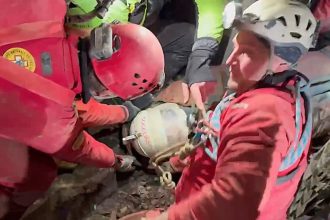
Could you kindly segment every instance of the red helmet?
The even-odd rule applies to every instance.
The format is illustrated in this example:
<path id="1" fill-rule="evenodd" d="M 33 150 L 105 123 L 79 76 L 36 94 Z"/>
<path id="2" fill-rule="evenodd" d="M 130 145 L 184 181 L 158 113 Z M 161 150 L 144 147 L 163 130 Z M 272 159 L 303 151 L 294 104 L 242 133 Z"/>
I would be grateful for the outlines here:
<path id="1" fill-rule="evenodd" d="M 90 55 L 95 74 L 104 87 L 109 90 L 117 96 L 125 100 L 132 99 L 138 97 L 154 90 L 157 86 L 162 85 L 164 78 L 164 57 L 161 45 L 155 35 L 147 29 L 139 25 L 129 23 L 125 24 L 108 25 L 97 28 L 92 31 L 91 36 Z"/>

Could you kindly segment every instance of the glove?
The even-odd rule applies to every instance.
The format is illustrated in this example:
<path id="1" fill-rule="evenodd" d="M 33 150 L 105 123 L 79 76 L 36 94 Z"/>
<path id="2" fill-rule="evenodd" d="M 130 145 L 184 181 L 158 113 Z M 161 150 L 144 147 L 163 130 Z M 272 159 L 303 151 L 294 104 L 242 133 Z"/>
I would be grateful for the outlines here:
<path id="1" fill-rule="evenodd" d="M 146 94 L 133 100 L 131 100 L 131 103 L 136 107 L 140 109 L 145 109 L 151 105 L 153 101 L 153 95 L 149 93 Z"/>
<path id="2" fill-rule="evenodd" d="M 129 122 L 134 119 L 137 114 L 142 110 L 140 109 L 134 105 L 133 104 L 131 101 L 127 101 L 122 104 L 123 108 L 125 108 L 126 111 L 128 116 L 127 117 L 126 123 L 127 122 Z"/>
<path id="3" fill-rule="evenodd" d="M 211 71 L 210 66 L 218 49 L 219 44 L 215 39 L 211 38 L 199 38 L 194 44 L 189 58 L 185 75 L 184 82 L 190 87 L 192 84 L 202 82 L 215 82 L 216 80 Z"/>
<path id="4" fill-rule="evenodd" d="M 116 158 L 116 163 L 115 167 L 116 171 L 121 172 L 129 172 L 135 170 L 135 166 L 134 168 L 133 164 L 136 159 L 134 156 L 126 155 L 117 155 Z"/>

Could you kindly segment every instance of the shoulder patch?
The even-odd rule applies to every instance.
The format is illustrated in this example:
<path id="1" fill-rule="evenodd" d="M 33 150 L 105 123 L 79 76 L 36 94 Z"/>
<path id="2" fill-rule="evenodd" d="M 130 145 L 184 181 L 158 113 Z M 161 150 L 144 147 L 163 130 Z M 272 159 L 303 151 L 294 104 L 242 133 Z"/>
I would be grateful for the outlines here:
<path id="1" fill-rule="evenodd" d="M 23 48 L 15 47 L 16 48 L 11 48 L 6 51 L 3 55 L 3 57 L 12 62 L 24 68 L 30 70 L 28 71 L 34 72 L 36 68 L 36 65 L 34 57 L 32 56 L 30 52 Z"/>

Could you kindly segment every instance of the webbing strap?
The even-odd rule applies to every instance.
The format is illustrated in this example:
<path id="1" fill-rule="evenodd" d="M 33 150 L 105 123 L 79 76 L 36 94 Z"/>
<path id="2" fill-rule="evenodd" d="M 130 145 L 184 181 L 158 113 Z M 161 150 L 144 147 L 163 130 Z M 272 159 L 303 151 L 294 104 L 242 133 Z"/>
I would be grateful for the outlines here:
<path id="1" fill-rule="evenodd" d="M 280 185 L 292 179 L 298 171 L 300 167 L 298 165 L 298 167 L 293 170 L 293 171 L 286 175 L 285 176 L 281 176 L 276 179 L 276 185 Z"/>
<path id="2" fill-rule="evenodd" d="M 318 80 L 311 81 L 310 91 L 310 95 L 313 96 L 315 96 L 326 92 L 330 92 L 330 74 L 327 76 L 325 76 L 321 78 L 316 79 Z"/>
<path id="3" fill-rule="evenodd" d="M 301 157 L 303 153 L 308 145 L 311 136 L 312 126 L 312 109 L 311 105 L 310 96 L 308 93 L 309 86 L 305 87 L 305 88 L 300 90 L 302 84 L 299 79 L 296 84 L 296 134 L 295 138 L 299 135 L 300 131 L 301 123 L 301 99 L 302 95 L 304 98 L 306 117 L 306 122 L 301 136 L 298 142 L 295 140 L 293 144 L 290 146 L 287 155 L 283 160 L 279 172 L 286 172 L 293 168 L 291 167 L 296 164 Z"/>
<path id="4" fill-rule="evenodd" d="M 218 131 L 220 131 L 221 127 L 220 116 L 223 110 L 228 106 L 235 95 L 235 93 L 232 93 L 223 99 L 216 107 L 210 121 L 211 125 Z M 217 161 L 217 157 L 220 140 L 220 137 L 215 138 L 217 137 L 210 136 L 212 137 L 208 137 L 210 141 L 212 148 L 212 152 L 209 148 L 205 148 L 204 150 L 207 155 L 214 161 Z"/>

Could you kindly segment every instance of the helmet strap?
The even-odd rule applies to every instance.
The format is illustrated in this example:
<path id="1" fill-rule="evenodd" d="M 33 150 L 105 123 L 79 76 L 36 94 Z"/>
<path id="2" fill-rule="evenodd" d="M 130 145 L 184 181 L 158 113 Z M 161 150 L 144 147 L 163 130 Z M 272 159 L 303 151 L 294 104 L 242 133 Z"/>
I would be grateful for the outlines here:
<path id="1" fill-rule="evenodd" d="M 271 75 L 275 74 L 274 73 L 273 69 L 274 53 L 274 48 L 272 44 L 270 47 L 270 50 L 269 61 L 267 65 L 267 69 L 265 74 L 263 78 L 262 79 L 262 80 L 268 76 Z"/>
<path id="2" fill-rule="evenodd" d="M 88 76 L 89 66 L 88 67 L 90 60 L 89 62 L 88 53 L 88 41 L 85 39 L 84 39 L 79 42 L 79 57 L 80 71 L 80 75 L 82 83 L 82 91 L 81 95 L 82 97 L 83 103 L 87 103 L 89 100 L 91 96 L 89 89 L 90 85 L 90 81 Z"/>

